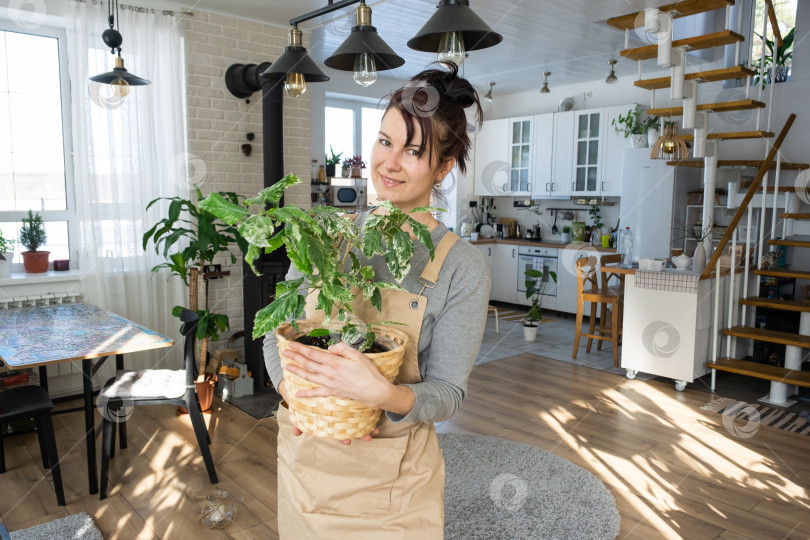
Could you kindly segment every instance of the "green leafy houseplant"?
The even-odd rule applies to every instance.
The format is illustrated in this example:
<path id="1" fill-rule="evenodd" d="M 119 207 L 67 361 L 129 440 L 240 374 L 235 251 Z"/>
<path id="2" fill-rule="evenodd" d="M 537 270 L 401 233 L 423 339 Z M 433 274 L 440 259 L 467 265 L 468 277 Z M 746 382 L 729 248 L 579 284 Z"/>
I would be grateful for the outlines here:
<path id="1" fill-rule="evenodd" d="M 632 108 L 624 115 L 620 115 L 612 120 L 611 124 L 614 128 L 617 134 L 622 134 L 626 139 L 633 135 L 637 135 L 646 134 L 648 129 L 657 125 L 659 118 L 653 115 L 649 116 L 644 115 L 641 109 L 636 108 Z"/>
<path id="2" fill-rule="evenodd" d="M 1 229 L 0 231 L 0 260 L 5 261 L 4 253 L 12 251 L 15 241 L 12 239 L 6 239 L 3 234 Z"/>
<path id="3" fill-rule="evenodd" d="M 601 230 L 603 226 L 601 219 L 600 208 L 596 205 L 591 205 L 589 212 L 591 218 L 593 222 L 592 229 L 596 229 Z"/>
<path id="4" fill-rule="evenodd" d="M 22 226 L 20 230 L 19 237 L 20 243 L 27 248 L 28 252 L 37 252 L 39 247 L 45 244 L 47 237 L 43 221 L 39 213 L 34 214 L 30 209 L 27 218 L 21 218 Z"/>
<path id="5" fill-rule="evenodd" d="M 165 268 L 182 279 L 189 288 L 190 296 L 189 307 L 200 316 L 195 337 L 203 342 L 200 357 L 200 377 L 204 374 L 207 361 L 207 341 L 218 341 L 220 332 L 229 330 L 229 321 L 227 315 L 209 312 L 208 286 L 205 287 L 204 309 L 197 309 L 197 289 L 200 275 L 219 253 L 229 252 L 231 262 L 236 263 L 238 259 L 229 247 L 235 243 L 242 251 L 248 250 L 248 244 L 236 228 L 217 220 L 216 216 L 195 205 L 193 201 L 177 197 L 156 199 L 147 204 L 146 211 L 160 201 L 170 201 L 167 215 L 143 235 L 143 247 L 145 251 L 150 240 L 154 243 L 155 252 L 163 256 L 167 261 L 152 268 L 153 273 Z M 227 192 L 219 195 L 235 204 L 240 200 L 235 193 Z M 172 313 L 178 316 L 182 308 L 176 305 Z M 197 200 L 202 200 L 202 193 L 195 187 Z"/>
<path id="6" fill-rule="evenodd" d="M 319 327 L 308 334 L 313 337 L 336 337 L 330 330 L 333 310 L 337 311 L 335 318 L 340 326 L 340 339 L 361 351 L 366 351 L 376 338 L 371 326 L 354 318 L 351 306 L 355 290 L 379 310 L 383 307 L 381 289 L 401 289 L 399 284 L 409 271 L 414 246 L 408 232 L 401 229 L 407 223 L 417 238 L 425 244 L 433 258 L 433 246 L 428 228 L 387 202 L 381 203 L 388 215 L 369 215 L 361 230 L 352 220 L 340 216 L 338 209 L 323 206 L 305 210 L 292 206 L 278 206 L 285 189 L 302 182 L 292 174 L 239 205 L 215 193 L 201 202 L 200 207 L 232 226 L 238 226 L 239 233 L 249 242 L 246 259 L 250 265 L 262 253 L 269 253 L 284 246 L 291 262 L 305 277 L 278 283 L 274 301 L 257 313 L 252 337 L 259 338 L 289 320 L 298 332 L 297 320 L 303 315 L 307 292 L 300 291 L 305 285 L 317 298 L 316 306 L 327 314 Z M 376 282 L 373 267 L 362 264 L 354 251 L 355 247 L 367 258 L 382 255 L 397 283 Z M 437 210 L 427 206 L 412 210 L 416 213 Z M 386 320 L 373 325 L 396 324 Z"/>
<path id="7" fill-rule="evenodd" d="M 327 154 L 325 157 L 325 165 L 336 165 L 340 164 L 340 159 L 343 153 L 335 154 L 335 153 L 330 144 L 330 150 L 331 156 Z"/>
<path id="8" fill-rule="evenodd" d="M 754 80 L 756 84 L 761 83 L 763 86 L 771 81 L 771 76 L 770 71 L 772 66 L 776 65 L 776 82 L 783 82 L 787 80 L 789 70 L 787 64 L 792 58 L 795 35 L 795 28 L 792 28 L 788 33 L 783 36 L 783 45 L 777 52 L 774 59 L 775 45 L 773 40 L 769 39 L 765 39 L 766 52 L 764 58 L 765 76 L 762 77 L 761 63 L 761 58 L 753 63 L 752 67 L 755 72 Z M 756 34 L 761 40 L 763 36 Z"/>
<path id="9" fill-rule="evenodd" d="M 531 301 L 531 307 L 525 318 L 526 326 L 536 326 L 534 323 L 542 320 L 542 299 L 545 288 L 550 279 L 557 284 L 557 274 L 552 271 L 545 272 L 530 268 L 525 271 L 525 278 L 526 298 Z"/>

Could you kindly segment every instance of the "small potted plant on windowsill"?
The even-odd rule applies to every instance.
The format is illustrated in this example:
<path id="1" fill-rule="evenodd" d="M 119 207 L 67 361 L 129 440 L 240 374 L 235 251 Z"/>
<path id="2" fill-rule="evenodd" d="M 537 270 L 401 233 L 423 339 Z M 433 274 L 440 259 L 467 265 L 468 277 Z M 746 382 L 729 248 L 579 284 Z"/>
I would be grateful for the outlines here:
<path id="1" fill-rule="evenodd" d="M 771 69 L 775 62 L 775 82 L 778 83 L 789 81 L 790 68 L 787 64 L 792 59 L 795 28 L 792 28 L 788 33 L 783 36 L 783 46 L 778 50 L 774 60 L 774 52 L 775 44 L 773 40 L 767 39 L 765 41 L 767 51 L 764 56 L 765 76 L 761 77 L 760 60 L 755 61 L 752 66 L 755 72 L 754 79 L 756 85 L 760 83 L 764 86 L 771 82 Z M 763 36 L 756 34 L 761 40 Z"/>
<path id="2" fill-rule="evenodd" d="M 531 268 L 524 271 L 525 278 L 526 298 L 531 301 L 531 306 L 524 320 L 523 328 L 524 332 L 524 339 L 527 341 L 535 341 L 539 327 L 538 323 L 542 321 L 542 301 L 545 288 L 550 278 L 555 284 L 557 281 L 557 274 L 552 271 L 542 271 Z"/>
<path id="3" fill-rule="evenodd" d="M 415 235 L 428 249 L 432 259 L 433 245 L 428 228 L 385 201 L 380 205 L 387 211 L 386 215 L 369 215 L 361 229 L 350 219 L 343 217 L 338 209 L 326 206 L 304 209 L 291 206 L 278 206 L 284 190 L 301 182 L 295 175 L 290 175 L 238 206 L 214 193 L 200 203 L 200 207 L 215 215 L 231 226 L 236 226 L 249 243 L 246 260 L 249 264 L 262 254 L 285 247 L 293 265 L 304 277 L 277 283 L 274 301 L 256 314 L 253 337 L 257 339 L 274 330 L 283 351 L 288 341 L 298 341 L 307 345 L 325 348 L 332 343 L 343 342 L 365 353 L 385 377 L 393 382 L 403 358 L 407 334 L 390 325 L 399 324 L 390 320 L 368 324 L 356 317 L 353 303 L 362 299 L 381 312 L 383 289 L 401 289 L 399 283 L 409 272 L 414 240 L 401 227 L 407 223 Z M 290 399 L 290 414 L 301 429 L 317 436 L 341 439 L 363 437 L 376 425 L 380 412 L 356 401 L 340 400 L 348 404 L 343 413 L 362 416 L 362 422 L 346 428 L 339 435 L 305 427 L 314 425 L 333 426 L 337 419 L 345 424 L 345 418 L 327 398 Z M 383 256 L 396 283 L 377 282 L 372 265 L 362 265 L 355 251 L 359 251 L 365 257 Z M 285 369 L 285 381 L 291 397 L 299 390 L 317 387 Z M 297 320 L 302 316 L 309 295 L 316 298 L 321 319 Z M 437 209 L 422 207 L 413 209 L 413 213 L 429 212 Z M 282 355 L 282 367 L 286 366 L 286 359 Z"/>
<path id="4" fill-rule="evenodd" d="M 14 254 L 12 250 L 15 242 L 13 239 L 6 239 L 3 235 L 2 230 L 0 230 L 0 278 L 8 278 L 10 275 L 12 261 Z"/>
<path id="5" fill-rule="evenodd" d="M 362 171 L 366 166 L 359 154 L 350 158 L 346 158 L 343 163 L 344 170 L 349 170 L 349 176 L 352 178 L 362 178 Z"/>
<path id="6" fill-rule="evenodd" d="M 632 148 L 644 148 L 648 146 L 649 141 L 648 130 L 653 129 L 658 125 L 659 119 L 657 116 L 647 116 L 638 108 L 633 108 L 628 111 L 626 115 L 620 115 L 612 120 L 611 124 L 614 128 L 617 134 L 621 134 L 626 138 L 630 138 Z"/>
<path id="7" fill-rule="evenodd" d="M 27 273 L 43 273 L 48 271 L 49 257 L 50 251 L 39 251 L 38 248 L 45 244 L 47 237 L 43 221 L 39 213 L 34 214 L 30 209 L 27 218 L 22 218 L 22 225 L 19 235 L 19 240 L 22 245 L 26 247 L 27 251 L 22 252 L 24 266 Z"/>
<path id="8" fill-rule="evenodd" d="M 330 144 L 330 151 L 331 155 L 325 155 L 325 171 L 327 178 L 333 178 L 336 174 L 336 167 L 340 162 L 340 158 L 343 153 L 335 154 Z"/>

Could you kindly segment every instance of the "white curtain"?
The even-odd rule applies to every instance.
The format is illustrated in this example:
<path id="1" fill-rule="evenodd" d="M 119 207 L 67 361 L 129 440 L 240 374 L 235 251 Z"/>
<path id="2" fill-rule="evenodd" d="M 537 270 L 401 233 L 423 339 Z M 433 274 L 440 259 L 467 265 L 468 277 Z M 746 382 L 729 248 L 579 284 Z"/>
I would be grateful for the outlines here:
<path id="1" fill-rule="evenodd" d="M 121 9 L 116 20 L 123 38 L 121 53 L 128 71 L 153 82 L 147 86 L 132 86 L 126 99 L 115 99 L 109 85 L 90 82 L 88 77 L 113 70 L 115 57 L 100 38 L 108 26 L 107 2 L 89 1 L 67 1 L 67 40 L 69 71 L 72 91 L 71 108 L 75 194 L 80 225 L 80 268 L 82 276 L 82 291 L 86 300 L 158 332 L 178 340 L 180 322 L 169 313 L 174 305 L 187 305 L 187 288 L 180 279 L 163 272 L 152 275 L 151 268 L 164 260 L 154 252 L 152 243 L 145 252 L 142 245 L 142 235 L 166 214 L 167 205 L 155 205 L 146 213 L 146 205 L 155 198 L 177 196 L 188 199 L 183 41 L 174 16 Z M 126 359 L 127 368 L 157 367 L 179 367 L 182 356 L 180 347 L 130 355 Z"/>

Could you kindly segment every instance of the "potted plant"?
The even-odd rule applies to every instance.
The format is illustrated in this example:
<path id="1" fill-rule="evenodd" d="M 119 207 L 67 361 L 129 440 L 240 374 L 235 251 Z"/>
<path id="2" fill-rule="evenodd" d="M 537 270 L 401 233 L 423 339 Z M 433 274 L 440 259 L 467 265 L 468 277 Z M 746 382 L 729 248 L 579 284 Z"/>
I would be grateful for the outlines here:
<path id="1" fill-rule="evenodd" d="M 366 166 L 359 154 L 350 158 L 346 158 L 343 163 L 343 169 L 349 171 L 349 176 L 353 178 L 362 178 L 362 171 Z"/>
<path id="2" fill-rule="evenodd" d="M 571 242 L 571 226 L 566 225 L 562 227 L 561 243 L 566 244 Z"/>
<path id="3" fill-rule="evenodd" d="M 8 278 L 10 275 L 13 256 L 13 246 L 15 242 L 13 239 L 6 239 L 0 229 L 0 278 Z"/>
<path id="4" fill-rule="evenodd" d="M 528 341 L 535 341 L 539 325 L 534 323 L 542 322 L 542 304 L 544 289 L 550 278 L 556 283 L 557 279 L 556 273 L 551 271 L 543 271 L 531 268 L 524 271 L 525 278 L 526 298 L 531 301 L 531 306 L 524 320 L 523 328 L 524 332 L 524 339 Z"/>
<path id="5" fill-rule="evenodd" d="M 603 225 L 599 206 L 594 204 L 590 206 L 589 213 L 593 223 L 591 228 L 592 236 L 592 243 L 596 245 L 602 244 L 606 248 L 610 237 L 602 234 Z"/>
<path id="6" fill-rule="evenodd" d="M 22 225 L 19 235 L 19 242 L 28 249 L 22 253 L 24 267 L 27 273 L 47 273 L 50 251 L 39 251 L 38 248 L 44 244 L 47 237 L 43 221 L 39 213 L 34 214 L 30 209 L 27 218 L 22 218 Z"/>
<path id="7" fill-rule="evenodd" d="M 775 44 L 773 40 L 765 39 L 766 52 L 764 56 L 765 76 L 762 78 L 760 66 L 761 61 L 754 62 L 752 66 L 755 72 L 754 79 L 756 84 L 760 83 L 764 86 L 771 81 L 771 67 L 775 65 L 775 82 L 778 83 L 788 81 L 791 68 L 787 65 L 788 61 L 792 59 L 795 29 L 793 27 L 787 34 L 783 36 L 783 45 L 776 53 L 775 59 L 774 54 Z M 755 34 L 761 39 L 761 35 Z"/>
<path id="8" fill-rule="evenodd" d="M 393 382 L 401 362 L 407 335 L 392 326 L 396 322 L 386 321 L 370 325 L 356 318 L 352 306 L 355 297 L 361 296 L 378 310 L 382 309 L 381 289 L 402 289 L 398 284 L 409 271 L 413 245 L 410 235 L 401 228 L 407 223 L 433 256 L 433 246 L 428 228 L 385 201 L 381 203 L 388 215 L 370 215 L 360 230 L 354 221 L 341 216 L 338 209 L 326 206 L 304 209 L 291 206 L 278 206 L 284 190 L 301 182 L 298 177 L 292 174 L 239 205 L 214 193 L 200 203 L 201 207 L 239 230 L 249 243 L 246 259 L 249 264 L 260 255 L 285 247 L 292 263 L 305 277 L 277 283 L 275 300 L 256 314 L 253 335 L 256 339 L 274 330 L 282 351 L 289 339 L 324 348 L 340 340 L 365 353 L 374 362 L 387 353 L 399 355 L 395 368 L 379 370 Z M 329 403 L 329 398 L 291 399 L 290 413 L 303 430 L 308 418 L 328 422 L 329 414 L 321 404 Z M 383 256 L 397 283 L 376 282 L 372 266 L 362 265 L 355 253 L 356 248 L 366 257 Z M 308 295 L 313 295 L 325 315 L 320 320 L 297 320 L 302 316 Z M 361 427 L 373 429 L 381 412 L 351 400 L 341 400 L 349 403 L 348 407 L 359 414 L 375 416 Z M 316 386 L 285 370 L 285 381 L 292 397 L 299 390 Z M 338 438 L 355 438 L 368 434 L 359 428 Z M 372 345 L 390 350 L 386 352 L 367 352 Z M 416 214 L 437 209 L 420 207 L 413 210 Z M 287 364 L 282 355 L 282 367 Z"/>
<path id="9" fill-rule="evenodd" d="M 340 162 L 340 158 L 342 155 L 342 151 L 341 153 L 335 154 L 333 150 L 330 144 L 330 155 L 325 155 L 325 167 L 326 177 L 329 178 L 336 176 L 336 167 Z"/>
<path id="10" fill-rule="evenodd" d="M 143 235 L 143 247 L 145 251 L 150 240 L 154 243 L 155 252 L 162 255 L 167 261 L 152 268 L 153 273 L 165 268 L 182 279 L 189 288 L 189 308 L 200 316 L 195 338 L 201 342 L 197 388 L 198 397 L 203 412 L 211 408 L 216 375 L 207 372 L 208 360 L 208 345 L 210 341 L 218 341 L 220 332 L 230 330 L 228 315 L 210 312 L 207 279 L 214 277 L 205 271 L 219 253 L 228 253 L 232 264 L 239 260 L 229 247 L 235 243 L 243 251 L 248 250 L 247 242 L 236 228 L 219 221 L 214 215 L 195 205 L 193 201 L 177 197 L 156 199 L 147 204 L 146 211 L 159 201 L 170 201 L 167 215 Z M 204 307 L 199 310 L 198 299 L 199 281 L 201 277 L 206 283 L 204 294 Z M 227 192 L 219 195 L 236 204 L 240 200 L 235 193 Z M 173 310 L 173 315 L 178 316 L 182 308 L 177 305 Z M 197 200 L 202 200 L 202 193 L 195 187 Z"/>
<path id="11" fill-rule="evenodd" d="M 620 115 L 612 120 L 611 124 L 614 128 L 617 134 L 621 134 L 626 138 L 630 138 L 632 147 L 635 148 L 643 148 L 648 146 L 648 129 L 653 128 L 658 124 L 659 120 L 658 116 L 647 116 L 638 108 L 632 108 L 624 115 Z"/>

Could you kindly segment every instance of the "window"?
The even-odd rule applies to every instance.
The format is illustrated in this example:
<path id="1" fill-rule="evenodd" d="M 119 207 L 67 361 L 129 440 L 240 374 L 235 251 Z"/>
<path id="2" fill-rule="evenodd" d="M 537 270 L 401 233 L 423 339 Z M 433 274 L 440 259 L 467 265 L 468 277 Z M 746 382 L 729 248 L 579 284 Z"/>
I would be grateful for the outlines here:
<path id="1" fill-rule="evenodd" d="M 342 159 L 356 155 L 361 155 L 364 162 L 369 165 L 372 148 L 376 140 L 384 111 L 370 101 L 364 101 L 341 98 L 331 98 L 327 96 L 325 115 L 325 153 L 329 156 L 330 144 L 335 153 L 343 152 Z M 368 181 L 367 190 L 368 204 L 374 204 L 377 199 L 372 183 Z M 369 178 L 368 169 L 364 169 L 363 176 Z"/>
<path id="2" fill-rule="evenodd" d="M 781 33 L 783 37 L 795 26 L 797 6 L 797 0 L 773 0 L 774 9 Z M 753 51 L 752 55 L 753 61 L 753 65 L 758 65 L 761 59 L 762 45 L 762 40 L 757 36 L 761 35 L 765 18 L 767 13 L 767 9 L 764 0 L 756 0 L 755 6 L 755 15 L 753 23 Z M 767 39 L 773 41 L 773 30 L 769 20 L 767 34 Z M 790 66 L 792 62 L 788 61 L 786 65 Z M 769 62 L 766 62 L 766 68 L 770 66 Z M 766 49 L 766 56 L 771 53 Z"/>
<path id="3" fill-rule="evenodd" d="M 0 228 L 6 238 L 18 239 L 21 218 L 31 210 L 40 214 L 45 222 L 47 241 L 43 249 L 51 251 L 51 260 L 71 258 L 71 239 L 77 238 L 71 164 L 65 156 L 70 156 L 69 103 L 64 33 L 55 29 L 37 28 L 36 34 L 24 33 L 9 23 L 0 20 Z M 20 253 L 24 248 L 17 243 L 13 271 L 22 271 Z M 73 259 L 77 259 L 77 249 L 73 246 Z"/>

